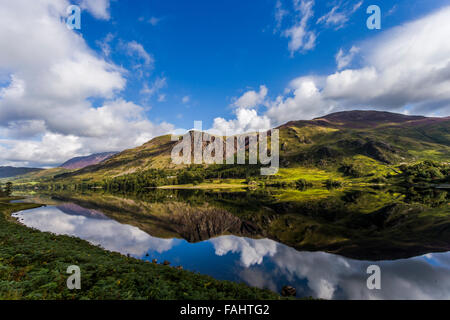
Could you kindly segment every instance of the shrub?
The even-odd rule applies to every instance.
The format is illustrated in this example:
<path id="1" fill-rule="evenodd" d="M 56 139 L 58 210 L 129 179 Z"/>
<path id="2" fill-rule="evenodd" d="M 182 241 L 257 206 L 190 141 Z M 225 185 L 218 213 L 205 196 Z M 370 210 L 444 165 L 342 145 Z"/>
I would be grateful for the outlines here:
<path id="1" fill-rule="evenodd" d="M 327 180 L 326 180 L 325 184 L 327 188 L 339 188 L 343 186 L 343 183 L 341 181 L 329 179 Z"/>
<path id="2" fill-rule="evenodd" d="M 311 184 L 309 183 L 304 179 L 300 179 L 295 182 L 295 184 L 296 188 L 300 190 L 304 190 L 308 188 Z"/>

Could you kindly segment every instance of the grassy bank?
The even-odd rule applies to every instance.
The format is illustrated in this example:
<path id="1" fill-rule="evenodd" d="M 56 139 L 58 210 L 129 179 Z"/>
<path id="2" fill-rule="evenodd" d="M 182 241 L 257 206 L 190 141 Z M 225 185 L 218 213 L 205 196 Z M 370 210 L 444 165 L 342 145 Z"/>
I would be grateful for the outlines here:
<path id="1" fill-rule="evenodd" d="M 280 299 L 279 295 L 267 290 L 263 290 L 227 281 L 219 281 L 210 277 L 167 266 L 152 264 L 106 251 L 83 240 L 66 236 L 58 236 L 31 229 L 17 223 L 11 216 L 13 212 L 34 208 L 36 204 L 16 203 L 8 203 L 14 198 L 0 198 L 0 299 Z M 81 270 L 81 290 L 68 290 L 66 286 L 68 275 L 65 270 L 71 265 L 78 265 Z"/>

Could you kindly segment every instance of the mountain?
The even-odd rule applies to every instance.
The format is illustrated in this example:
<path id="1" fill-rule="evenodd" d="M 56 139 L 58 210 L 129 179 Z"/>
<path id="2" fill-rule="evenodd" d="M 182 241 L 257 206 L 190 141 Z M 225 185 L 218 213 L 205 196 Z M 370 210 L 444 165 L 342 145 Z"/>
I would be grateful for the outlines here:
<path id="1" fill-rule="evenodd" d="M 419 116 L 411 116 L 386 112 L 357 110 L 335 113 L 311 120 L 291 121 L 279 127 L 280 133 L 280 163 L 282 168 L 315 167 L 331 172 L 343 172 L 357 177 L 360 173 L 371 174 L 375 171 L 383 171 L 387 166 L 424 160 L 448 161 L 450 157 L 450 117 L 442 118 L 435 118 Z M 155 138 L 139 147 L 123 151 L 100 163 L 76 171 L 65 174 L 58 178 L 74 178 L 87 181 L 96 181 L 149 169 L 176 169 L 184 166 L 173 164 L 171 160 L 171 150 L 177 142 L 171 141 L 170 135 Z M 204 142 L 203 147 L 208 144 Z"/>
<path id="2" fill-rule="evenodd" d="M 280 143 L 282 147 L 282 156 L 287 160 L 298 162 L 306 162 L 313 164 L 345 158 L 353 158 L 358 155 L 365 156 L 385 164 L 394 164 L 402 162 L 409 162 L 428 159 L 430 160 L 445 161 L 450 158 L 450 117 L 442 118 L 403 115 L 388 112 L 372 111 L 363 111 L 356 110 L 335 113 L 308 121 L 293 121 L 279 127 L 280 131 Z"/>
<path id="3" fill-rule="evenodd" d="M 163 136 L 157 137 L 143 145 L 136 148 L 126 150 L 116 154 L 103 162 L 89 166 L 76 171 L 62 174 L 59 178 L 77 177 L 84 179 L 91 179 L 93 174 L 96 176 L 95 180 L 100 180 L 107 177 L 116 176 L 135 172 L 142 169 L 159 168 L 173 168 L 177 167 L 171 164 L 171 151 L 176 142 L 172 142 L 170 134 Z"/>
<path id="4" fill-rule="evenodd" d="M 94 165 L 102 162 L 116 154 L 118 152 L 104 152 L 106 153 L 101 153 L 93 154 L 88 156 L 80 157 L 76 157 L 71 159 L 59 166 L 62 168 L 74 170 L 77 169 L 81 169 L 91 165 Z"/>
<path id="5" fill-rule="evenodd" d="M 398 114 L 389 112 L 373 111 L 364 111 L 356 110 L 354 111 L 348 111 L 338 112 L 327 115 L 323 117 L 314 119 L 314 120 L 318 121 L 322 120 L 334 124 L 343 125 L 348 127 L 359 128 L 375 127 L 380 125 L 395 124 L 407 123 L 407 122 L 423 120 L 427 118 L 423 116 L 411 116 L 402 114 Z"/>
<path id="6" fill-rule="evenodd" d="M 0 167 L 0 178 L 7 178 L 14 177 L 25 174 L 40 171 L 45 169 L 36 168 L 16 167 L 4 166 L 6 167 Z"/>
<path id="7" fill-rule="evenodd" d="M 311 124 L 328 127 L 341 127 L 360 129 L 367 129 L 390 125 L 410 125 L 415 126 L 426 123 L 431 123 L 444 122 L 448 121 L 450 117 L 443 118 L 419 116 L 413 116 L 382 111 L 358 110 L 347 111 L 332 113 L 328 115 L 310 120 L 291 121 L 280 127 L 293 126 L 299 126 L 306 124 Z"/>

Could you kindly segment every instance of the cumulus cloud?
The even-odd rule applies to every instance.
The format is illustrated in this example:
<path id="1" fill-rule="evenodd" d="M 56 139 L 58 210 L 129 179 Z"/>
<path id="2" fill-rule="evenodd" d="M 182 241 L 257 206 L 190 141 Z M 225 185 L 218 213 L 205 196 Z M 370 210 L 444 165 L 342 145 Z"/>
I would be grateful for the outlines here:
<path id="1" fill-rule="evenodd" d="M 394 261 L 381 261 L 375 262 L 354 260 L 333 254 L 322 252 L 302 252 L 295 249 L 268 239 L 251 239 L 232 236 L 222 236 L 209 240 L 214 246 L 215 254 L 219 256 L 238 254 L 241 269 L 237 271 L 240 277 L 249 284 L 262 288 L 268 288 L 279 292 L 284 284 L 288 283 L 297 288 L 297 296 L 310 296 L 325 299 L 448 299 L 450 295 L 449 287 L 450 281 L 448 274 L 450 266 L 450 255 L 446 253 L 435 253 L 413 258 Z M 367 269 L 372 264 L 379 265 L 382 271 L 381 290 L 369 290 L 366 285 L 368 276 Z"/>
<path id="2" fill-rule="evenodd" d="M 379 37 L 363 44 L 361 51 L 365 66 L 359 69 L 349 69 L 341 71 L 326 77 L 322 93 L 324 99 L 331 99 L 339 101 L 343 104 L 365 105 L 398 111 L 410 104 L 412 112 L 420 113 L 448 115 L 450 98 L 450 43 L 441 40 L 450 37 L 450 25 L 446 22 L 450 17 L 450 7 L 446 7 L 425 17 L 395 28 L 386 32 Z"/>
<path id="3" fill-rule="evenodd" d="M 35 164 L 39 165 L 57 165 L 76 155 L 115 150 L 122 150 L 130 146 L 141 145 L 157 135 L 163 134 L 173 130 L 173 125 L 166 123 L 154 124 L 146 118 L 144 108 L 133 103 L 118 99 L 106 103 L 98 108 L 79 109 L 68 112 L 57 113 L 47 119 L 47 127 L 42 120 L 21 122 L 13 122 L 6 130 L 11 138 L 20 134 L 21 140 L 8 139 L 0 140 L 0 144 L 7 146 L 2 152 L 1 159 L 25 165 Z M 31 135 L 27 136 L 25 133 L 40 134 L 39 140 L 34 139 Z"/>
<path id="4" fill-rule="evenodd" d="M 66 1 L 53 1 L 49 0 L 35 1 L 18 0 L 0 3 L 0 55 L 0 79 L 9 79 L 0 85 L 0 131 L 2 135 L 0 163 L 10 163 L 17 160 L 19 164 L 32 163 L 46 165 L 54 165 L 71 157 L 89 152 L 117 150 L 137 145 L 157 134 L 161 134 L 171 129 L 170 125 L 163 123 L 157 126 L 147 119 L 143 107 L 116 97 L 126 87 L 125 70 L 101 58 L 88 47 L 81 35 L 67 28 L 62 20 L 70 3 Z M 92 97 L 100 100 L 100 107 L 94 107 L 90 101 Z M 145 62 L 150 59 L 144 55 Z"/>
<path id="5" fill-rule="evenodd" d="M 289 90 L 290 94 L 286 96 L 278 96 L 267 111 L 267 116 L 276 124 L 280 124 L 295 119 L 308 119 L 331 112 L 335 106 L 332 101 L 328 101 L 323 98 L 320 86 L 321 80 L 320 78 L 310 77 L 300 77 L 291 82 Z"/>
<path id="6" fill-rule="evenodd" d="M 439 253 L 413 258 L 394 261 L 381 261 L 375 262 L 355 260 L 336 255 L 323 252 L 302 252 L 295 249 L 268 239 L 250 239 L 231 236 L 222 236 L 208 241 L 213 244 L 216 255 L 222 256 L 233 254 L 239 254 L 241 269 L 237 271 L 240 277 L 249 284 L 262 288 L 268 288 L 279 292 L 284 284 L 288 283 L 297 288 L 297 296 L 310 296 L 325 299 L 446 299 L 450 297 L 448 272 L 450 267 L 450 257 L 448 253 Z M 366 285 L 368 276 L 367 269 L 372 264 L 379 265 L 382 271 L 381 290 L 369 290 Z"/>
<path id="7" fill-rule="evenodd" d="M 236 115 L 236 119 L 229 120 L 219 117 L 214 119 L 213 127 L 212 130 L 218 133 L 225 135 L 238 134 L 248 132 L 256 132 L 262 130 L 268 130 L 271 126 L 271 120 L 266 116 L 259 116 L 257 110 L 258 106 L 266 104 L 266 99 L 268 92 L 267 86 L 261 85 L 259 89 L 259 92 L 252 90 L 246 92 L 240 97 L 235 100 L 232 106 L 236 109 L 232 112 Z"/>
<path id="8" fill-rule="evenodd" d="M 31 211 L 17 213 L 13 216 L 20 218 L 25 225 L 47 232 L 63 235 L 75 236 L 88 241 L 95 245 L 99 245 L 107 250 L 131 255 L 140 258 L 150 251 L 161 253 L 168 251 L 177 244 L 178 241 L 173 239 L 162 239 L 153 237 L 133 226 L 118 223 L 117 221 L 106 218 L 99 219 L 91 214 L 89 215 L 82 215 L 86 210 L 72 206 L 76 214 L 65 213 L 56 207 L 41 208 Z"/>
<path id="9" fill-rule="evenodd" d="M 2 159 L 6 159 L 10 162 L 15 163 L 21 163 L 26 165 L 30 165 L 36 162 L 44 164 L 59 164 L 70 158 L 82 148 L 80 138 L 70 134 L 70 136 L 52 133 L 44 133 L 43 137 L 39 141 L 27 140 L 0 140 L 1 143 L 7 146 L 2 152 Z M 45 159 L 45 161 L 39 162 L 39 159 Z"/>
<path id="10" fill-rule="evenodd" d="M 305 291 L 304 296 L 311 295 L 315 297 L 326 299 L 442 299 L 448 299 L 449 295 L 448 287 L 450 279 L 447 275 L 449 267 L 448 263 L 436 266 L 437 259 L 448 259 L 448 254 L 432 254 L 431 258 L 419 257 L 395 261 L 381 261 L 374 263 L 366 261 L 360 261 L 349 259 L 336 255 L 319 252 L 299 252 L 294 249 L 278 244 L 276 252 L 271 259 L 277 266 L 275 274 L 282 274 L 293 282 L 300 285 L 306 281 L 307 288 L 297 288 Z M 366 285 L 367 277 L 367 267 L 373 264 L 379 265 L 382 271 L 381 290 L 369 290 Z"/>
<path id="11" fill-rule="evenodd" d="M 108 20 L 110 19 L 110 15 L 109 11 L 110 5 L 110 1 L 108 0 L 81 0 L 80 4 L 80 8 L 88 10 L 93 16 L 99 19 Z"/>
<path id="12" fill-rule="evenodd" d="M 245 93 L 239 98 L 234 102 L 234 106 L 241 108 L 254 108 L 263 103 L 267 95 L 268 91 L 267 87 L 263 85 L 260 88 L 259 92 L 257 92 L 253 90 L 248 91 Z"/>
<path id="13" fill-rule="evenodd" d="M 357 46 L 352 46 L 352 48 L 346 54 L 342 48 L 339 50 L 335 57 L 337 65 L 338 70 L 340 70 L 348 66 L 352 61 L 355 56 L 359 51 L 360 50 Z"/>
<path id="14" fill-rule="evenodd" d="M 249 109 L 241 108 L 236 111 L 236 119 L 229 120 L 219 117 L 214 119 L 213 128 L 216 132 L 225 135 L 230 135 L 243 133 L 248 132 L 256 132 L 262 130 L 267 130 L 271 128 L 271 122 L 269 118 L 264 115 L 260 117 L 255 109 Z"/>
<path id="15" fill-rule="evenodd" d="M 240 260 L 243 266 L 248 267 L 255 264 L 262 264 L 264 257 L 272 257 L 277 251 L 277 243 L 271 240 L 267 239 L 256 240 L 247 238 L 242 238 L 234 236 L 224 236 L 210 240 L 214 247 L 216 255 L 223 256 L 229 253 L 241 253 L 241 258 Z"/>

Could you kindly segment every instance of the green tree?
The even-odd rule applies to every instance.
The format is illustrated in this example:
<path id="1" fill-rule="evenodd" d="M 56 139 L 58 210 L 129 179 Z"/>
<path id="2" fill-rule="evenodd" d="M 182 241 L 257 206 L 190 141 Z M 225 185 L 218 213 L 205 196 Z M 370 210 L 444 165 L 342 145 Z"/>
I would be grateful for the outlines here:
<path id="1" fill-rule="evenodd" d="M 9 196 L 10 196 L 12 192 L 12 188 L 13 184 L 11 182 L 7 182 L 5 190 L 6 195 Z"/>

